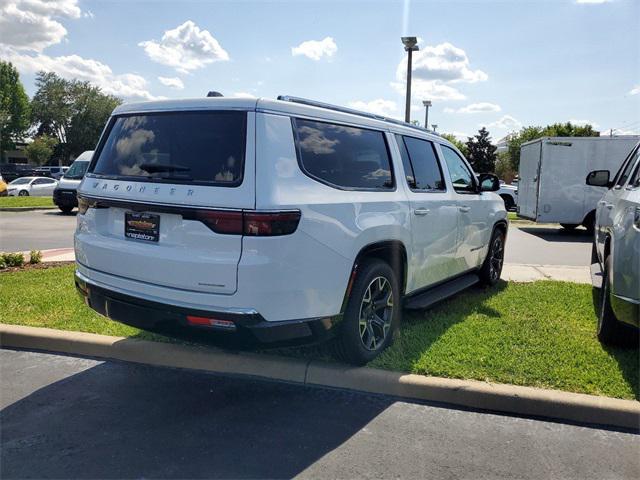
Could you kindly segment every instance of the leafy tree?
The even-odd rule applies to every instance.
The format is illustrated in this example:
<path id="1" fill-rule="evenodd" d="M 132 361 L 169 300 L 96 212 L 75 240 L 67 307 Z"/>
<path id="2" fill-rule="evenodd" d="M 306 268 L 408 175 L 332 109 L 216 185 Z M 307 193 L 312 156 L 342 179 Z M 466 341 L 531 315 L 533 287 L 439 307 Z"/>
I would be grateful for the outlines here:
<path id="1" fill-rule="evenodd" d="M 503 180 L 507 183 L 511 183 L 518 173 L 512 168 L 508 152 L 504 151 L 497 154 L 497 159 L 495 165 L 495 173 L 499 178 Z"/>
<path id="2" fill-rule="evenodd" d="M 58 139 L 52 136 L 43 134 L 43 135 L 38 136 L 25 148 L 25 152 L 29 160 L 30 161 L 38 165 L 43 165 L 50 159 L 54 151 L 55 146 L 59 143 Z"/>
<path id="3" fill-rule="evenodd" d="M 520 156 L 520 148 L 523 143 L 543 137 L 576 137 L 599 136 L 599 132 L 594 130 L 592 126 L 588 124 L 583 126 L 575 125 L 569 122 L 564 123 L 556 123 L 545 127 L 533 126 L 524 127 L 518 132 L 510 135 L 508 141 L 508 153 L 512 168 L 517 172 L 519 168 Z"/>
<path id="4" fill-rule="evenodd" d="M 468 150 L 466 144 L 458 139 L 452 134 L 445 133 L 441 134 L 441 136 L 449 141 L 466 157 L 468 157 Z"/>
<path id="5" fill-rule="evenodd" d="M 4 151 L 10 149 L 14 148 L 16 140 L 20 139 L 26 132 L 29 126 L 29 101 L 19 77 L 17 69 L 9 62 L 0 61 L 0 159 L 2 159 Z"/>
<path id="6" fill-rule="evenodd" d="M 467 158 L 476 172 L 493 172 L 495 168 L 496 157 L 496 151 L 497 147 L 491 143 L 490 133 L 483 126 L 474 137 L 470 137 L 467 142 L 466 145 L 468 153 Z"/>
<path id="7" fill-rule="evenodd" d="M 51 72 L 38 72 L 36 79 L 36 92 L 31 103 L 32 121 L 37 127 L 37 134 L 42 135 L 51 135 L 56 137 L 59 143 L 55 151 L 55 156 L 64 163 L 68 163 L 71 156 L 76 156 L 86 150 L 94 148 L 99 138 L 101 132 L 112 110 L 122 102 L 119 98 L 103 94 L 99 88 L 92 85 L 88 82 L 83 82 L 76 80 L 66 80 Z"/>

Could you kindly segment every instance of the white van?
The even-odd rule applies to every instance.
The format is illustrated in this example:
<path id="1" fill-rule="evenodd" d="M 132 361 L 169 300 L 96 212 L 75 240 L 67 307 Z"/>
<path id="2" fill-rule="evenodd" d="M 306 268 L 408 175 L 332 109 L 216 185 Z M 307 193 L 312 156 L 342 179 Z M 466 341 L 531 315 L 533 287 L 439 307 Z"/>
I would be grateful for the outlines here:
<path id="1" fill-rule="evenodd" d="M 78 156 L 60 180 L 56 188 L 53 193 L 53 201 L 63 213 L 70 213 L 74 208 L 78 206 L 77 199 L 77 189 L 86 172 L 93 154 L 92 150 L 84 152 Z"/>
<path id="2" fill-rule="evenodd" d="M 247 330 L 263 341 L 324 338 L 329 333 L 337 335 L 337 350 L 348 362 L 363 363 L 377 356 L 390 343 L 401 318 L 402 308 L 424 308 L 475 283 L 495 284 L 500 276 L 507 230 L 505 203 L 495 192 L 500 184 L 493 174 L 476 175 L 465 159 L 448 141 L 424 129 L 378 116 L 301 99 L 283 97 L 279 100 L 210 98 L 125 104 L 116 108 L 97 147 L 87 173 L 78 190 L 79 209 L 75 243 L 77 287 L 93 310 L 117 320 L 147 329 L 169 324 L 229 331 Z"/>

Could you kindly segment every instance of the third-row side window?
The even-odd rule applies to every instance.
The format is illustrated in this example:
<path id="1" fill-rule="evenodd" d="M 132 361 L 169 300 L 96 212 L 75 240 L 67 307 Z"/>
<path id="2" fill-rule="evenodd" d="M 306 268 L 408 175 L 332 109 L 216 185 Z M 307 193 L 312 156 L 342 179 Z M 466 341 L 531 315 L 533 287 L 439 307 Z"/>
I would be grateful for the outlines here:
<path id="1" fill-rule="evenodd" d="M 298 156 L 303 170 L 311 177 L 332 186 L 350 189 L 377 190 L 386 190 L 393 189 L 394 185 L 389 154 L 384 134 L 379 131 L 323 122 L 301 119 L 294 119 L 294 129 L 297 139 Z"/>
<path id="2" fill-rule="evenodd" d="M 439 165 L 433 143 L 429 141 L 396 134 L 396 138 L 400 151 L 408 185 L 414 190 L 433 191 L 445 191 L 445 185 L 441 169 Z"/>

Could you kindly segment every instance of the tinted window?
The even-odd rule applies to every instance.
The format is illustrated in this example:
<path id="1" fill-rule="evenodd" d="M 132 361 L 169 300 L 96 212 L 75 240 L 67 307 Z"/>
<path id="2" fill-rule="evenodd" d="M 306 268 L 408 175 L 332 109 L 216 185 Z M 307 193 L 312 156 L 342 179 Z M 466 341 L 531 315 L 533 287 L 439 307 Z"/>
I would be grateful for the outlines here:
<path id="1" fill-rule="evenodd" d="M 639 148 L 636 152 L 635 157 L 634 155 L 636 165 L 635 168 L 634 173 L 633 173 L 629 182 L 629 186 L 635 188 L 640 186 L 640 150 Z"/>
<path id="2" fill-rule="evenodd" d="M 308 120 L 294 119 L 300 163 L 304 171 L 312 177 L 335 186 L 360 189 L 392 189 L 394 186 L 388 149 L 382 132 Z"/>
<path id="3" fill-rule="evenodd" d="M 77 161 L 77 159 L 65 173 L 64 177 L 68 179 L 81 179 L 84 175 L 90 162 L 86 161 Z"/>
<path id="4" fill-rule="evenodd" d="M 95 174 L 118 177 L 132 177 L 136 180 L 161 181 L 183 183 L 201 183 L 225 186 L 234 186 L 241 183 L 244 163 L 246 128 L 246 114 L 242 112 L 178 112 L 174 113 L 155 113 L 116 117 L 111 123 L 109 133 L 91 171 Z"/>
<path id="5" fill-rule="evenodd" d="M 416 185 L 413 167 L 412 167 L 408 152 L 401 135 L 397 134 L 395 136 L 400 152 L 406 178 L 407 183 L 411 189 L 417 189 Z"/>
<path id="6" fill-rule="evenodd" d="M 473 177 L 472 173 L 458 154 L 452 149 L 444 145 L 441 145 L 442 152 L 448 168 L 450 177 L 455 190 L 459 192 L 475 192 Z"/>
<path id="7" fill-rule="evenodd" d="M 400 149 L 403 157 L 408 156 L 407 160 L 403 159 L 403 164 L 410 162 L 413 174 L 413 183 L 407 178 L 410 187 L 421 190 L 433 190 L 440 191 L 445 190 L 444 182 L 435 151 L 432 142 L 411 137 L 401 137 L 405 147 Z"/>
<path id="8" fill-rule="evenodd" d="M 617 177 L 615 182 L 615 186 L 622 187 L 626 182 L 629 177 L 631 170 L 634 165 L 634 161 L 636 157 L 636 152 L 632 151 L 632 153 L 628 156 L 618 172 Z"/>
<path id="9" fill-rule="evenodd" d="M 31 182 L 32 179 L 28 178 L 19 178 L 14 180 L 9 184 L 14 185 L 27 184 Z"/>

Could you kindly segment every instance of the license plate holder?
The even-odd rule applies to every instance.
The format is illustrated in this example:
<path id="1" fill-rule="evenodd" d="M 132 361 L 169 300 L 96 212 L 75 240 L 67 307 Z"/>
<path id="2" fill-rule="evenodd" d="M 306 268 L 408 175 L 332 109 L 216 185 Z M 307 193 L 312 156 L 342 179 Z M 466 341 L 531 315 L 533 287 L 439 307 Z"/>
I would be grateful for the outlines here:
<path id="1" fill-rule="evenodd" d="M 154 214 L 134 212 L 125 212 L 124 232 L 125 238 L 149 242 L 159 242 L 159 236 L 160 216 Z"/>

